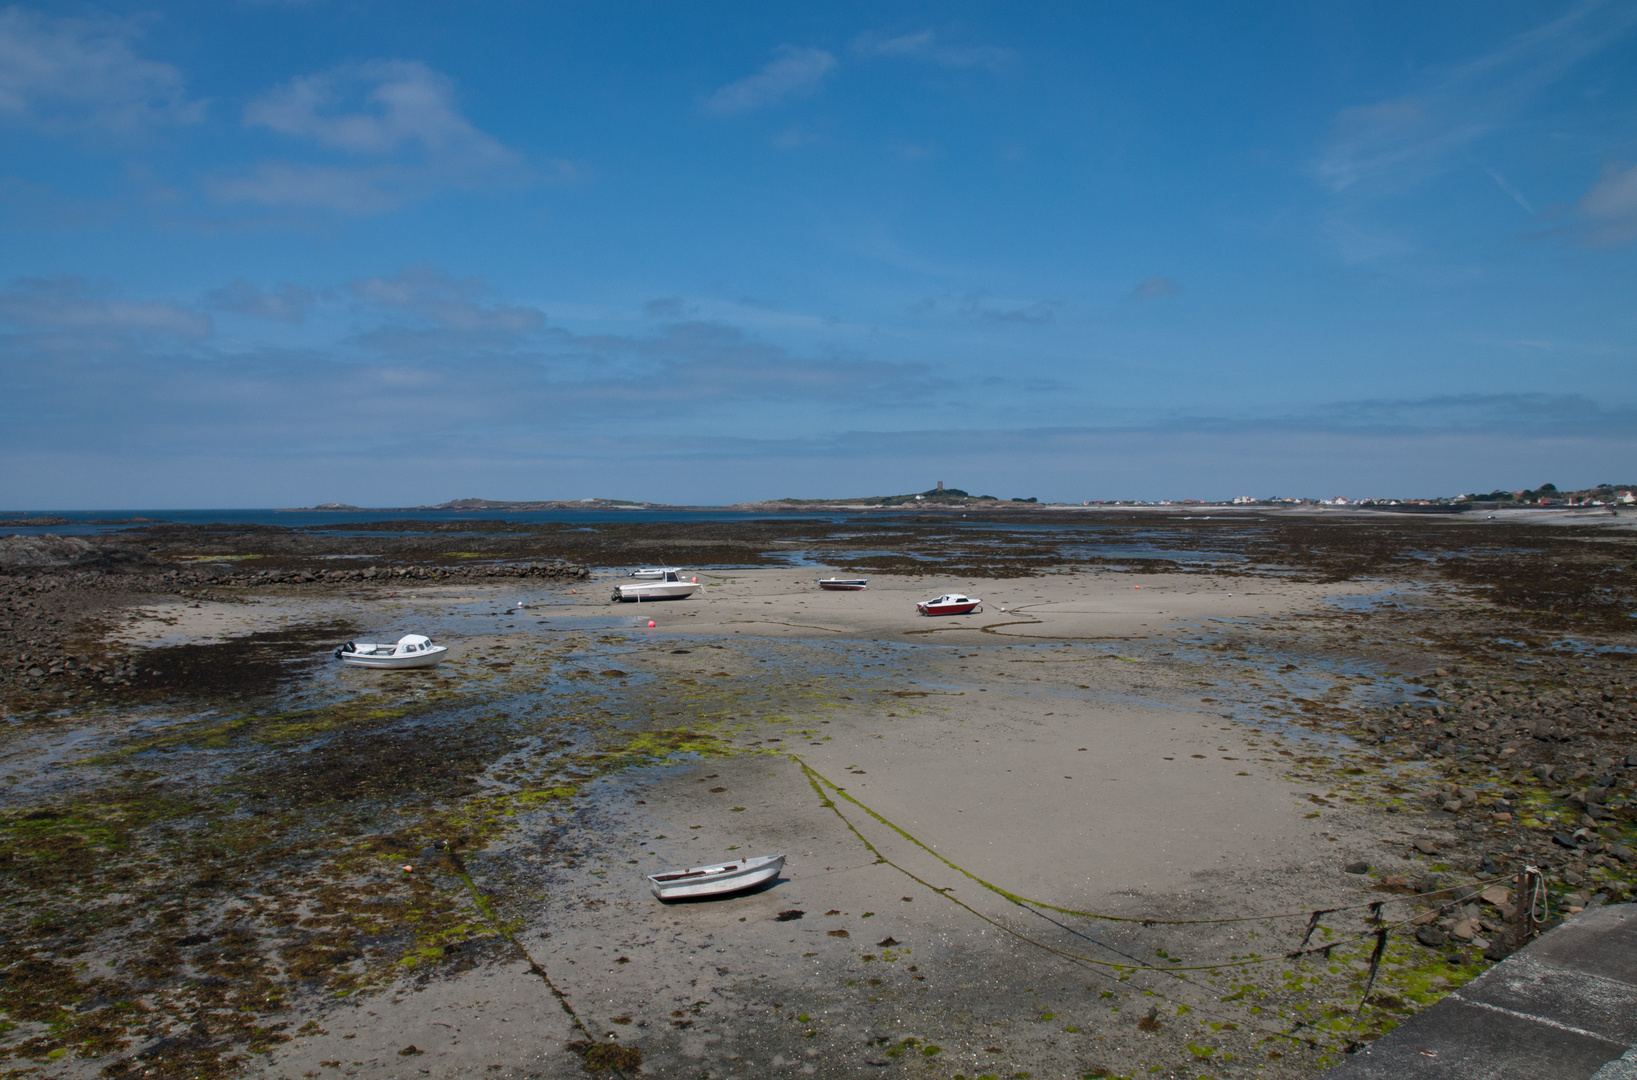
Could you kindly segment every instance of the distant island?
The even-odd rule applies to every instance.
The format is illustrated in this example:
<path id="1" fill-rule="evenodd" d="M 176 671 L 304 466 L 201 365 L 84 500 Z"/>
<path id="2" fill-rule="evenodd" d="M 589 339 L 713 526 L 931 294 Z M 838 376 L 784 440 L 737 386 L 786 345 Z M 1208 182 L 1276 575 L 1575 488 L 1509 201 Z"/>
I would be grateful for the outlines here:
<path id="1" fill-rule="evenodd" d="M 630 510 L 779 512 L 831 509 L 865 509 L 966 508 L 990 511 L 1028 507 L 1055 508 L 1135 507 L 1342 508 L 1413 513 L 1456 513 L 1483 510 L 1565 507 L 1626 506 L 1637 504 L 1637 484 L 1600 484 L 1590 488 L 1562 492 L 1551 482 L 1532 488 L 1428 497 L 1348 497 L 1322 498 L 1242 495 L 1231 499 L 1088 500 L 1081 502 L 1041 503 L 1036 496 L 1003 498 L 976 494 L 938 482 L 929 490 L 904 494 L 826 498 L 789 497 L 719 506 L 691 506 L 606 498 L 527 500 L 454 499 L 440 504 L 408 507 L 368 508 L 337 502 L 277 511 L 281 513 L 432 512 L 544 512 L 576 510 Z"/>

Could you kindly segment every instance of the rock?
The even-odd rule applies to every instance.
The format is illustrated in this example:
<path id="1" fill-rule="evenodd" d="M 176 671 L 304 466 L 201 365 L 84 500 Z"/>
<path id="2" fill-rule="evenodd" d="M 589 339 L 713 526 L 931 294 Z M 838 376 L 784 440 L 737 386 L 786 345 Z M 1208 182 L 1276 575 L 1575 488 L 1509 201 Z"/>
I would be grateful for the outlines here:
<path id="1" fill-rule="evenodd" d="M 1552 834 L 1552 841 L 1559 846 L 1573 850 L 1578 850 L 1578 845 L 1572 837 L 1559 833 Z"/>
<path id="2" fill-rule="evenodd" d="M 1586 893 L 1576 892 L 1563 895 L 1561 902 L 1563 907 L 1570 910 L 1583 909 L 1589 905 L 1590 898 Z"/>
<path id="3" fill-rule="evenodd" d="M 1503 933 L 1497 933 L 1484 950 L 1484 957 L 1494 963 L 1505 959 L 1514 951 L 1510 935 Z"/>
<path id="4" fill-rule="evenodd" d="M 1420 927 L 1416 932 L 1415 937 L 1422 944 L 1428 947 L 1435 948 L 1443 946 L 1448 941 L 1448 937 L 1445 933 L 1434 926 L 1429 925 Z"/>
<path id="5" fill-rule="evenodd" d="M 1477 920 L 1468 918 L 1459 921 L 1451 928 L 1450 933 L 1452 937 L 1463 942 L 1471 942 L 1482 928 Z"/>
<path id="6" fill-rule="evenodd" d="M 1512 896 L 1511 890 L 1498 885 L 1493 885 L 1484 889 L 1479 895 L 1482 900 L 1498 908 L 1506 907 L 1511 904 Z"/>
<path id="7" fill-rule="evenodd" d="M 1418 837 L 1411 843 L 1414 850 L 1426 855 L 1435 855 L 1439 853 L 1438 843 L 1432 838 L 1428 837 Z"/>
<path id="8" fill-rule="evenodd" d="M 1609 855 L 1625 863 L 1630 863 L 1637 859 L 1637 852 L 1625 845 L 1617 843 L 1610 843 L 1606 845 L 1605 852 Z"/>
<path id="9" fill-rule="evenodd" d="M 1367 862 L 1361 861 L 1355 861 L 1347 865 L 1344 869 L 1346 873 L 1358 875 L 1366 874 L 1369 870 L 1370 866 Z"/>

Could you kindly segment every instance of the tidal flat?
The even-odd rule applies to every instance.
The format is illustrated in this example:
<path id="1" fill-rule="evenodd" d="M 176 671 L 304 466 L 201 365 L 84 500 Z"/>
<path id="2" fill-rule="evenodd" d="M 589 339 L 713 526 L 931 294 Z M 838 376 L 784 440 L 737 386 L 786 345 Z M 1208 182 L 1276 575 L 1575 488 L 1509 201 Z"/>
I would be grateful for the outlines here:
<path id="1" fill-rule="evenodd" d="M 20 645 L 0 670 L 0 1074 L 9 1077 L 922 1076 L 931 1078 L 1311 1076 L 1504 958 L 1515 940 L 1511 880 L 1524 863 L 1545 871 L 1547 919 L 1630 899 L 1637 874 L 1636 535 L 1628 518 L 1572 523 L 1261 511 L 878 517 L 563 527 L 409 522 L 341 529 L 143 526 L 70 543 L 0 541 L 0 623 Z M 646 889 L 646 873 L 779 850 L 789 859 L 776 885 L 731 899 L 663 906 Z M 425 632 L 452 651 L 434 671 L 386 673 L 342 668 L 331 648 Z M 611 578 L 644 562 L 683 565 L 704 587 L 682 602 L 610 604 Z M 984 598 L 979 614 L 918 618 L 913 603 L 948 590 Z M 813 580 L 832 571 L 871 578 L 864 593 L 820 593 Z"/>

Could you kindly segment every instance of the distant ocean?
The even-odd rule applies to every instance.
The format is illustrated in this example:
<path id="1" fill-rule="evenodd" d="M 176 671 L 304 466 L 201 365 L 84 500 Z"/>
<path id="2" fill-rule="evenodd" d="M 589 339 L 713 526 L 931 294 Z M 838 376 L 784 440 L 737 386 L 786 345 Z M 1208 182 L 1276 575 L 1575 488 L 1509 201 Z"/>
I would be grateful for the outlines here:
<path id="1" fill-rule="evenodd" d="M 321 511 L 260 509 L 118 510 L 72 511 L 30 510 L 0 511 L 0 521 L 39 518 L 63 519 L 67 524 L 36 526 L 0 525 L 0 534 L 95 534 L 136 527 L 130 519 L 139 518 L 168 523 L 268 525 L 286 527 L 317 526 L 343 530 L 350 524 L 408 520 L 434 522 L 503 521 L 521 523 L 599 524 L 630 521 L 724 521 L 803 518 L 831 521 L 843 521 L 854 515 L 827 513 L 765 513 L 719 510 L 676 510 L 651 508 L 626 510 L 574 510 L 509 512 L 492 509 L 464 511 L 434 510 L 393 510 Z"/>

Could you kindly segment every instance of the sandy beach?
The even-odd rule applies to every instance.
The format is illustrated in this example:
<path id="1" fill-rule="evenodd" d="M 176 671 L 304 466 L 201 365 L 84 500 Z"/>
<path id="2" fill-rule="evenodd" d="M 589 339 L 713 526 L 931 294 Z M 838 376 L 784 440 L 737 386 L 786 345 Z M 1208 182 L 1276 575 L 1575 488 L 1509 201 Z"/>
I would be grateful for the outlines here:
<path id="1" fill-rule="evenodd" d="M 208 590 L 146 599 L 99 618 L 105 643 L 167 665 L 263 649 L 267 699 L 180 710 L 159 697 L 12 723 L 0 756 L 14 805 L 70 805 L 97 790 L 132 888 L 83 870 L 63 878 L 58 903 L 118 913 L 95 948 L 111 981 L 149 969 L 145 1027 L 49 1063 L 50 1075 L 91 1077 L 121 1060 L 166 1076 L 213 1070 L 271 1077 L 570 1076 L 607 1065 L 625 1075 L 748 1077 L 783 1073 L 843 1077 L 906 1069 L 929 1076 L 1307 1075 L 1483 969 L 1507 931 L 1493 906 L 1438 949 L 1399 929 L 1362 1010 L 1376 901 L 1395 926 L 1426 910 L 1447 927 L 1460 921 L 1414 893 L 1506 876 L 1499 860 L 1528 848 L 1492 811 L 1458 814 L 1430 798 L 1449 771 L 1428 744 L 1388 745 L 1375 718 L 1410 716 L 1454 660 L 1421 631 L 1471 602 L 1445 581 L 1091 567 L 1004 578 L 871 573 L 866 592 L 818 591 L 829 567 L 695 569 L 702 589 L 687 601 L 612 605 L 609 574 L 582 580 L 337 585 L 316 593 Z M 644 874 L 777 851 L 788 861 L 771 887 L 717 901 L 664 905 L 649 895 Z M 436 671 L 395 675 L 349 669 L 324 659 L 325 634 L 381 640 L 426 631 L 452 650 Z M 1609 897 L 1624 889 L 1617 846 L 1563 867 Z M 1495 764 L 1461 766 L 1492 800 L 1521 782 L 1497 744 Z M 921 618 L 914 603 L 948 590 L 984 599 L 980 613 Z M 156 845 L 137 841 L 131 817 L 190 824 Z M 47 1030 L 26 1016 L 7 1043 L 26 1056 Z M 189 1013 L 221 1017 L 210 1038 L 186 1036 Z M 173 890 L 164 866 L 198 866 L 198 884 Z"/>

